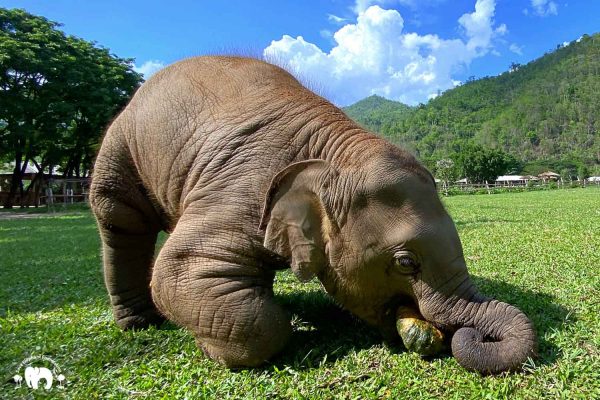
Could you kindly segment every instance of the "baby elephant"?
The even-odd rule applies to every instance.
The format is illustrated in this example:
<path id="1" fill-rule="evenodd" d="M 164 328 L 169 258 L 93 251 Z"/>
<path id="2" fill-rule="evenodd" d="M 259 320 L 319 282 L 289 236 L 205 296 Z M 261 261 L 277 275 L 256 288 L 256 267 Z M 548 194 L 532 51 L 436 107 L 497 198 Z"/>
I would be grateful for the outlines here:
<path id="1" fill-rule="evenodd" d="M 90 199 L 102 239 L 105 280 L 117 324 L 125 330 L 160 323 L 164 317 L 192 331 L 200 348 L 210 357 L 230 367 L 257 366 L 283 349 L 292 332 L 288 313 L 273 299 L 274 271 L 289 266 L 301 282 L 317 277 L 331 296 L 351 312 L 380 329 L 384 336 L 398 337 L 395 324 L 399 307 L 409 308 L 443 332 L 453 333 L 452 352 L 462 366 L 488 374 L 515 369 L 535 353 L 536 338 L 530 321 L 516 307 L 480 296 L 470 280 L 457 231 L 437 195 L 433 177 L 411 154 L 362 129 L 336 107 L 304 87 L 283 69 L 258 60 L 238 57 L 200 57 L 184 60 L 157 73 L 138 90 L 133 99 L 108 129 L 96 161 Z M 160 230 L 171 233 L 155 260 L 155 241 Z"/>

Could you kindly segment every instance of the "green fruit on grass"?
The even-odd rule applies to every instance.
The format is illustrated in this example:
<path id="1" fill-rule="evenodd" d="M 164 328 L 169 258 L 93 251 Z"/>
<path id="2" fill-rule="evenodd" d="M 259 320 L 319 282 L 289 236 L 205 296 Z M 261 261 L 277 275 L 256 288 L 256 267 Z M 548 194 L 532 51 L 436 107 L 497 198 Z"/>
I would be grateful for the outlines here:
<path id="1" fill-rule="evenodd" d="M 423 356 L 431 356 L 438 353 L 442 350 L 444 337 L 443 333 L 428 322 L 420 319 L 412 318 L 398 318 L 396 322 L 396 327 L 398 332 L 401 337 L 406 348 Z"/>

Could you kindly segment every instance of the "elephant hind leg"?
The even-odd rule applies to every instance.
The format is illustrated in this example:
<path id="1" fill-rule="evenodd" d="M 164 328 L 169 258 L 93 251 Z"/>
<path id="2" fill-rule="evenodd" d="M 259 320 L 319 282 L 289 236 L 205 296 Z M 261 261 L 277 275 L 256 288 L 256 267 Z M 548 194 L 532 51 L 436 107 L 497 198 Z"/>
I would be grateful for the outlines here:
<path id="1" fill-rule="evenodd" d="M 114 141 L 105 141 L 97 159 L 90 195 L 90 205 L 97 220 L 102 242 L 104 277 L 117 325 L 123 329 L 144 328 L 150 325 L 159 325 L 163 320 L 153 303 L 149 286 L 154 255 L 154 249 L 160 226 L 159 219 L 150 202 L 139 185 L 139 180 L 133 175 L 135 170 L 123 153 L 125 147 L 116 145 Z"/>
<path id="2" fill-rule="evenodd" d="M 149 287 L 154 253 L 154 248 L 157 236 L 157 232 L 142 234 L 117 233 L 101 228 L 101 233 L 103 244 L 104 274 L 105 284 L 109 294 L 115 320 L 118 326 L 124 329 L 139 329 L 146 328 L 151 325 L 160 325 L 164 320 L 152 301 L 151 292 Z"/>

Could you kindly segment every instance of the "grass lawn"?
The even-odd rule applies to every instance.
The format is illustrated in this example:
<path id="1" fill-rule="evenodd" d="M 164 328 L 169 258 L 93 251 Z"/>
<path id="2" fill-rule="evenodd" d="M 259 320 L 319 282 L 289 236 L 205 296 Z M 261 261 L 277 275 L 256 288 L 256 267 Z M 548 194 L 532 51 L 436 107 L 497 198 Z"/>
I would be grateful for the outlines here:
<path id="1" fill-rule="evenodd" d="M 382 345 L 375 331 L 334 306 L 315 281 L 302 285 L 287 271 L 278 274 L 275 287 L 278 298 L 293 314 L 294 335 L 284 353 L 260 369 L 229 371 L 207 359 L 196 347 L 190 334 L 168 323 L 157 329 L 123 333 L 114 325 L 102 279 L 99 240 L 91 213 L 83 209 L 22 219 L 0 219 L 0 398 L 72 398 L 77 399 L 142 398 L 161 399 L 184 398 L 419 398 L 465 399 L 536 398 L 600 398 L 600 188 L 452 197 L 444 200 L 459 229 L 472 276 L 483 293 L 518 306 L 532 319 L 539 336 L 540 357 L 523 372 L 489 377 L 463 370 L 450 355 L 425 361 L 416 355 Z M 59 366 L 67 381 L 65 388 L 54 387 L 49 391 L 15 388 L 12 378 L 22 360 L 33 355 L 50 356 Z"/>

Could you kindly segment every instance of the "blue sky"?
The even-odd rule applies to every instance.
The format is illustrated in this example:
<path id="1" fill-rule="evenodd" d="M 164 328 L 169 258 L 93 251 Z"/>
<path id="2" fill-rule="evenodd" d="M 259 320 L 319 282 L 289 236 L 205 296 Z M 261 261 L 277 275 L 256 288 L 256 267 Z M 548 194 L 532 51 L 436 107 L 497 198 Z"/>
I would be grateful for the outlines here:
<path id="1" fill-rule="evenodd" d="M 425 102 L 437 93 L 465 81 L 470 76 L 479 77 L 498 74 L 508 69 L 511 62 L 526 63 L 563 44 L 578 39 L 582 34 L 600 32 L 600 0 L 385 0 L 221 1 L 190 1 L 86 0 L 18 1 L 0 0 L 0 6 L 11 8 L 18 7 L 61 23 L 64 31 L 88 40 L 95 40 L 119 56 L 135 58 L 136 67 L 148 77 L 158 68 L 186 57 L 210 53 L 240 53 L 261 56 L 283 65 L 338 105 L 347 105 L 373 93 L 410 104 Z"/>

